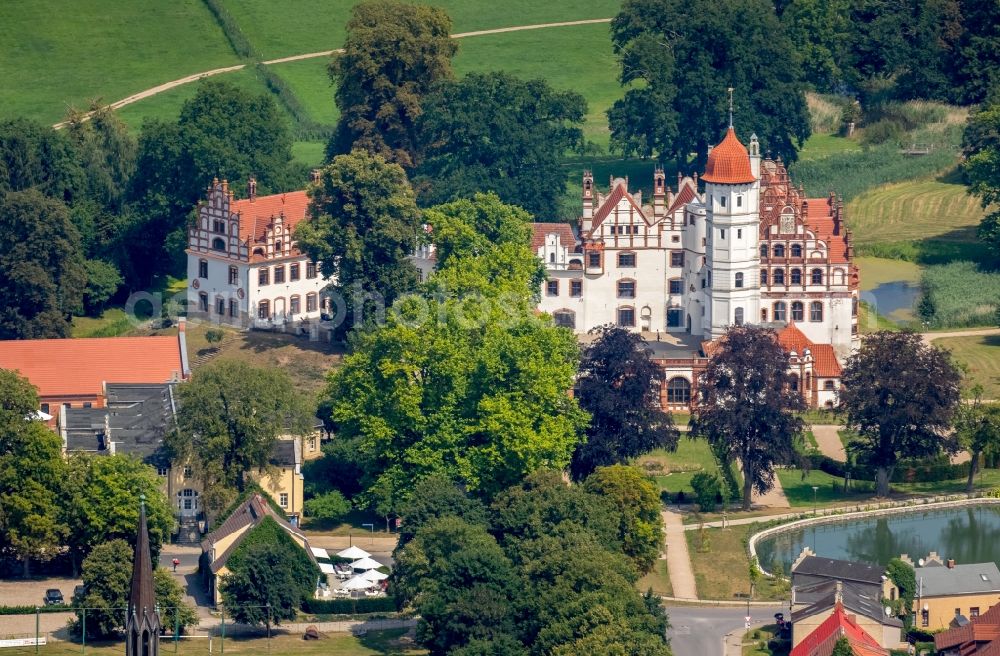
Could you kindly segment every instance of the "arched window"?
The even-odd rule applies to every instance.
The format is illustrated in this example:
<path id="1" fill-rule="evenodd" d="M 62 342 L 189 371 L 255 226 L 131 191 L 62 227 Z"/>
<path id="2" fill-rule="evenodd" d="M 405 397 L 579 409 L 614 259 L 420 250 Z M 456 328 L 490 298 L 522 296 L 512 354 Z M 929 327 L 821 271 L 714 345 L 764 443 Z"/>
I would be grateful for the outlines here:
<path id="1" fill-rule="evenodd" d="M 553 315 L 555 325 L 572 329 L 575 329 L 575 313 L 571 310 L 557 310 Z"/>
<path id="2" fill-rule="evenodd" d="M 785 256 L 785 248 L 783 244 L 777 244 L 773 246 L 773 251 L 774 257 L 779 258 Z"/>
<path id="3" fill-rule="evenodd" d="M 212 242 L 212 249 L 219 251 L 226 251 L 226 244 L 224 239 L 219 237 L 215 237 Z"/>
<path id="4" fill-rule="evenodd" d="M 763 322 L 767 322 L 768 312 L 767 308 L 762 308 L 761 311 L 761 321 Z"/>
<path id="5" fill-rule="evenodd" d="M 854 317 L 858 316 L 858 307 L 859 303 L 857 297 L 853 297 L 852 300 L 852 317 Z"/>
<path id="6" fill-rule="evenodd" d="M 760 257 L 763 258 L 767 258 L 769 254 L 769 248 L 767 244 L 761 244 L 760 247 Z"/>
<path id="7" fill-rule="evenodd" d="M 768 271 L 765 269 L 761 269 L 760 273 L 760 277 L 761 285 L 767 285 L 768 283 Z"/>
<path id="8" fill-rule="evenodd" d="M 261 300 L 258 304 L 258 319 L 270 319 L 270 304 L 268 300 Z"/>
<path id="9" fill-rule="evenodd" d="M 773 273 L 773 281 L 775 285 L 780 285 L 784 284 L 785 280 L 785 273 L 783 269 L 776 269 Z"/>
<path id="10" fill-rule="evenodd" d="M 550 253 L 549 258 L 549 262 L 551 263 L 555 263 L 555 253 Z"/>
<path id="11" fill-rule="evenodd" d="M 814 301 L 810 303 L 810 321 L 815 322 L 823 322 L 823 305 L 821 301 Z"/>
<path id="12" fill-rule="evenodd" d="M 667 402 L 671 404 L 686 404 L 690 403 L 691 395 L 691 384 L 687 379 L 680 377 L 675 377 L 670 380 L 667 385 Z"/>
<path id="13" fill-rule="evenodd" d="M 824 381 L 824 390 L 829 391 L 834 391 L 835 389 L 835 384 L 833 380 L 828 380 Z"/>
<path id="14" fill-rule="evenodd" d="M 782 301 L 774 302 L 773 311 L 773 317 L 774 321 L 785 321 L 786 319 L 787 308 L 786 303 Z"/>
<path id="15" fill-rule="evenodd" d="M 802 258 L 802 246 L 799 244 L 792 244 L 790 247 L 790 251 L 791 257 L 796 258 Z"/>
<path id="16" fill-rule="evenodd" d="M 278 253 L 282 252 L 282 241 L 278 239 L 275 243 L 275 251 Z"/>
<path id="17" fill-rule="evenodd" d="M 797 374 L 791 374 L 789 377 L 789 388 L 793 391 L 799 391 L 799 378 Z"/>
<path id="18" fill-rule="evenodd" d="M 801 270 L 797 268 L 792 268 L 790 274 L 791 284 L 801 284 L 802 280 L 802 274 Z"/>
<path id="19" fill-rule="evenodd" d="M 819 285 L 823 283 L 823 270 L 816 268 L 811 271 L 811 283 L 815 285 Z"/>
<path id="20" fill-rule="evenodd" d="M 744 274 L 741 272 L 737 272 L 735 275 L 735 288 L 742 288 L 744 285 Z"/>
<path id="21" fill-rule="evenodd" d="M 734 313 L 734 319 L 735 325 L 739 326 L 743 325 L 744 321 L 744 307 L 736 307 Z"/>
<path id="22" fill-rule="evenodd" d="M 804 317 L 804 306 L 802 302 L 798 301 L 794 301 L 791 305 L 791 315 L 792 321 L 803 321 Z"/>

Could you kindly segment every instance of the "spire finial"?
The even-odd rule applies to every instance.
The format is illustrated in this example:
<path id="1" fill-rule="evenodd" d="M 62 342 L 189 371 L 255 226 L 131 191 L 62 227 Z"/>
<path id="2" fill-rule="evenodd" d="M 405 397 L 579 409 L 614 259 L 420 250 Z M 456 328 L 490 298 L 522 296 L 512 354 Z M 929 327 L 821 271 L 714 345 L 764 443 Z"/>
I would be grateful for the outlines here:
<path id="1" fill-rule="evenodd" d="M 729 128 L 732 129 L 733 127 L 733 95 L 734 87 L 729 87 L 727 88 L 729 99 Z"/>

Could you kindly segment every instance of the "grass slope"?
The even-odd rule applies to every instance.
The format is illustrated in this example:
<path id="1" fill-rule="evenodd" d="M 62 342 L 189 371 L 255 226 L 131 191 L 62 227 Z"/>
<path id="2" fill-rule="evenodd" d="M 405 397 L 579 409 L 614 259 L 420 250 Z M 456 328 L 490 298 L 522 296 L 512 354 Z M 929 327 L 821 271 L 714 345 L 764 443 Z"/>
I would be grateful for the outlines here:
<path id="1" fill-rule="evenodd" d="M 984 388 L 983 397 L 989 399 L 1000 399 L 1000 336 L 994 335 L 987 336 L 974 336 L 951 338 L 935 339 L 934 344 L 950 350 L 955 360 L 966 368 L 966 389 L 977 383 Z"/>
<path id="2" fill-rule="evenodd" d="M 89 100 L 100 97 L 106 102 L 115 101 L 144 89 L 193 73 L 237 63 L 237 59 L 221 31 L 201 0 L 172 0 L 168 2 L 149 0 L 78 0 L 70 4 L 60 0 L 32 0 L 28 2 L 0 2 L 0 43 L 5 44 L 0 62 L 0 118 L 26 115 L 49 123 L 61 120 L 68 106 L 86 107 Z"/>

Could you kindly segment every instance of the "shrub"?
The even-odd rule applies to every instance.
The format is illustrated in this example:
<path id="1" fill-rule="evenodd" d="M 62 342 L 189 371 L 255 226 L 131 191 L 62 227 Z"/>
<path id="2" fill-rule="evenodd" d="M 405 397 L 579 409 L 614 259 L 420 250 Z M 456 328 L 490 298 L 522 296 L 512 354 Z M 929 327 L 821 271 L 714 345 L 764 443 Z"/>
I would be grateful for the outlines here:
<path id="1" fill-rule="evenodd" d="M 717 499 L 721 501 L 722 483 L 718 476 L 704 472 L 698 472 L 691 478 L 691 485 L 694 491 L 697 503 L 698 503 L 702 512 L 711 512 L 716 509 Z"/>
<path id="2" fill-rule="evenodd" d="M 210 344 L 215 344 L 222 341 L 225 337 L 225 333 L 220 329 L 208 329 L 205 334 L 206 341 Z"/>
<path id="3" fill-rule="evenodd" d="M 307 599 L 301 607 L 304 612 L 314 614 L 359 614 L 389 612 L 393 612 L 397 610 L 396 601 L 392 596 L 387 597 L 352 599 L 337 599 L 327 600 Z"/>
<path id="4" fill-rule="evenodd" d="M 862 145 L 876 145 L 888 143 L 899 144 L 904 134 L 903 126 L 895 120 L 888 119 L 884 119 L 867 126 L 861 136 Z"/>
<path id="5" fill-rule="evenodd" d="M 676 502 L 678 505 L 686 503 L 687 501 L 684 491 L 678 491 L 677 495 L 676 496 Z"/>
<path id="6" fill-rule="evenodd" d="M 307 500 L 304 503 L 304 508 L 307 516 L 326 522 L 338 522 L 351 511 L 351 503 L 338 491 L 331 491 Z"/>

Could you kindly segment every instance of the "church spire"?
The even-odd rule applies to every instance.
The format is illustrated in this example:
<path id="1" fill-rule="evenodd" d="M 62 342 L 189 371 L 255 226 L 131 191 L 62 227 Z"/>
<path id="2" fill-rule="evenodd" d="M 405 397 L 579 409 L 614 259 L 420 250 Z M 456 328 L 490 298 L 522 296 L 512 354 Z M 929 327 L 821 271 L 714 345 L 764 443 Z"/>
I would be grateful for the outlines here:
<path id="1" fill-rule="evenodd" d="M 153 570 L 145 507 L 145 496 L 141 495 L 138 527 L 133 562 L 133 569 L 126 625 L 126 656 L 157 656 L 160 626 L 155 597 L 153 577 Z"/>

